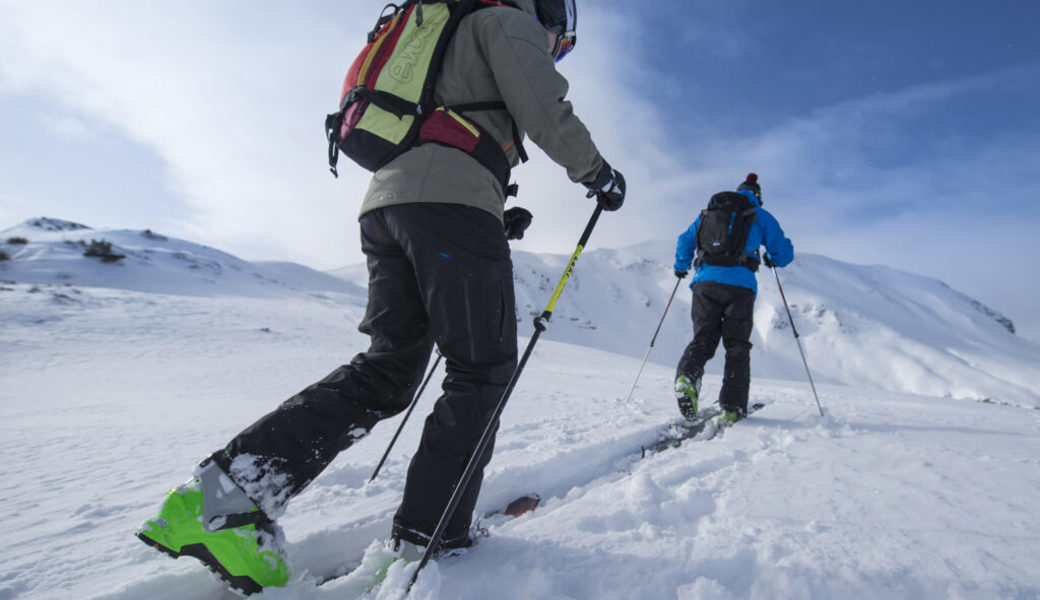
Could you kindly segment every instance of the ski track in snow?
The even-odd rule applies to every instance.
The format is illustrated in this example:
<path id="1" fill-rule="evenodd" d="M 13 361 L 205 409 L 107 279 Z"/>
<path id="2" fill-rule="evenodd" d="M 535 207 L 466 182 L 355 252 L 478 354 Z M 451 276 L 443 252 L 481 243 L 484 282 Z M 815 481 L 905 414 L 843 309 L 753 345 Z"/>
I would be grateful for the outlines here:
<path id="1" fill-rule="evenodd" d="M 550 322 L 503 416 L 503 422 L 476 512 L 484 513 L 532 490 L 544 498 L 537 511 L 514 520 L 491 519 L 491 535 L 463 556 L 429 564 L 409 598 L 429 599 L 738 598 L 1040 598 L 1040 521 L 1035 514 L 1040 481 L 1040 410 L 828 384 L 818 385 L 827 415 L 819 418 L 807 382 L 753 378 L 751 400 L 767 406 L 713 441 L 694 441 L 639 461 L 637 455 L 677 413 L 670 391 L 674 356 L 656 349 L 631 402 L 625 402 L 640 360 L 553 339 L 563 324 Z M 276 404 L 346 361 L 367 344 L 356 330 L 364 302 L 348 293 L 282 295 L 277 298 L 169 295 L 77 286 L 5 283 L 0 290 L 0 503 L 6 516 L 0 523 L 0 599 L 217 600 L 236 598 L 193 559 L 170 560 L 131 537 L 137 526 L 156 511 L 164 492 L 188 477 L 194 464 Z M 386 537 L 426 411 L 437 395 L 437 374 L 375 483 L 366 482 L 399 422 L 392 418 L 344 453 L 299 497 L 281 520 L 296 573 L 328 574 L 357 564 L 372 542 Z M 344 578 L 316 588 L 312 579 L 254 596 L 261 599 L 302 600 L 358 597 L 357 583 Z M 394 565 L 385 585 L 365 598 L 400 598 L 411 567 Z M 709 374 L 702 395 L 714 399 L 721 379 Z M 865 352 L 857 369 L 877 369 Z"/>

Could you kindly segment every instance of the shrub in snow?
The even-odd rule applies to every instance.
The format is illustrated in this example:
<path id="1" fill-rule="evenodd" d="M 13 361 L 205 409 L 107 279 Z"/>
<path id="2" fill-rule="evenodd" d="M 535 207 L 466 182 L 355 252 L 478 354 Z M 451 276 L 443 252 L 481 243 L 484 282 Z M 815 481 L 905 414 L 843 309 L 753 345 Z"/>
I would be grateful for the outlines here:
<path id="1" fill-rule="evenodd" d="M 7 239 L 7 243 L 13 245 L 23 245 L 28 244 L 28 240 L 23 237 L 12 237 Z"/>
<path id="2" fill-rule="evenodd" d="M 10 257 L 5 251 L 1 250 L 0 251 L 0 261 L 5 261 L 10 259 Z"/>
<path id="3" fill-rule="evenodd" d="M 126 255 L 114 253 L 110 242 L 103 240 L 91 240 L 91 242 L 84 252 L 84 256 L 99 258 L 102 262 L 109 263 L 123 259 Z"/>
<path id="4" fill-rule="evenodd" d="M 30 226 L 45 230 L 54 232 L 59 231 L 72 231 L 90 229 L 89 227 L 81 224 L 52 218 L 42 217 L 42 218 L 31 220 L 27 222 Z"/>

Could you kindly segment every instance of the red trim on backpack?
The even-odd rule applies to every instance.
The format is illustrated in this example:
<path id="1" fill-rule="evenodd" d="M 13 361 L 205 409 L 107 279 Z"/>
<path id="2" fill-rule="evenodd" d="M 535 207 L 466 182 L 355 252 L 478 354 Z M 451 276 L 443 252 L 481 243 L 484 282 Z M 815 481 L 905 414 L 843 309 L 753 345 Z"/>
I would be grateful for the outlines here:
<path id="1" fill-rule="evenodd" d="M 350 105 L 344 113 L 338 137 L 342 140 L 347 138 L 354 129 L 364 114 L 364 110 L 367 106 L 369 102 L 355 102 Z"/>
<path id="2" fill-rule="evenodd" d="M 424 141 L 433 141 L 457 148 L 467 153 L 472 154 L 476 148 L 480 138 L 479 134 L 475 135 L 454 117 L 442 109 L 438 110 L 424 121 L 419 132 L 419 140 Z"/>
<path id="3" fill-rule="evenodd" d="M 349 93 L 358 86 L 362 67 L 373 51 L 378 52 L 369 63 L 369 68 L 364 74 L 366 83 L 375 81 L 392 54 L 405 27 L 399 25 L 407 23 L 407 19 L 415 8 L 414 4 L 404 15 L 397 15 L 378 32 L 372 41 L 367 44 L 354 60 L 345 77 L 340 99 L 341 105 Z M 387 34 L 392 34 L 392 38 L 381 40 Z M 379 43 L 379 49 L 374 48 Z"/>
<path id="4" fill-rule="evenodd" d="M 369 70 L 365 75 L 366 84 L 370 81 L 374 81 L 378 78 L 381 71 L 391 56 L 411 16 L 417 5 L 412 5 L 404 15 L 399 15 L 390 23 L 388 27 L 392 28 L 392 38 L 387 40 L 380 46 Z M 377 37 L 377 40 L 385 33 L 381 32 Z"/>

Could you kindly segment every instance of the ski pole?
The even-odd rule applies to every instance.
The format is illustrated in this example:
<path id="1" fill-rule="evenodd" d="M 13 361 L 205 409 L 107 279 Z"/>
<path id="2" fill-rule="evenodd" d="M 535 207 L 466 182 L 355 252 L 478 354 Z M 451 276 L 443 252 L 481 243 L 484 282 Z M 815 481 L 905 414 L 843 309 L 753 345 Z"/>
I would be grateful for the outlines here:
<path id="1" fill-rule="evenodd" d="M 661 329 L 665 318 L 679 286 L 682 278 L 677 278 L 676 284 L 667 303 L 663 314 L 655 332 L 650 342 L 650 344 L 645 354 L 641 365 L 626 401 L 630 401 L 642 372 Z"/>
<path id="2" fill-rule="evenodd" d="M 407 588 L 410 592 L 421 571 L 438 547 L 448 523 L 452 517 L 497 427 L 499 419 L 510 396 L 542 332 L 546 330 L 546 322 L 550 319 L 556 302 L 560 296 L 591 233 L 603 209 L 598 203 L 558 284 L 544 312 L 534 319 L 535 330 L 529 342 L 471 456 L 458 482 L 412 578 Z"/>
<path id="3" fill-rule="evenodd" d="M 785 308 L 791 324 L 793 333 L 800 352 L 813 393 L 821 417 L 824 416 L 823 410 L 812 378 L 802 346 L 800 341 L 800 337 L 795 326 L 791 312 L 787 303 L 785 295 L 775 266 L 772 267 Z"/>
<path id="4" fill-rule="evenodd" d="M 405 414 L 396 432 L 390 442 L 386 450 L 370 478 L 369 482 L 374 481 L 387 458 L 398 437 L 402 431 L 404 426 L 436 369 L 442 357 L 438 348 L 436 351 L 437 357 L 433 365 L 416 393 Z"/>

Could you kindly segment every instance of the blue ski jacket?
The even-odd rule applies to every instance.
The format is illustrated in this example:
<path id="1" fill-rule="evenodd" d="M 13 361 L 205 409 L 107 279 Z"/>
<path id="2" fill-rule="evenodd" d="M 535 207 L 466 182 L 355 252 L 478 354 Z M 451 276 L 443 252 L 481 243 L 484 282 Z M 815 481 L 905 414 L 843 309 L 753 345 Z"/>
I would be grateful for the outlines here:
<path id="1" fill-rule="evenodd" d="M 794 257 L 793 244 L 785 235 L 777 220 L 769 212 L 762 208 L 759 199 L 749 189 L 738 192 L 749 198 L 756 207 L 757 217 L 751 227 L 745 249 L 745 253 L 752 253 L 764 245 L 770 261 L 777 267 L 783 267 L 791 263 Z M 696 270 L 690 286 L 700 281 L 709 281 L 748 288 L 757 294 L 757 282 L 755 273 L 745 266 L 721 266 L 702 264 Z M 696 252 L 696 236 L 700 218 L 699 214 L 693 224 L 678 238 L 674 268 L 677 271 L 689 271 Z"/>

